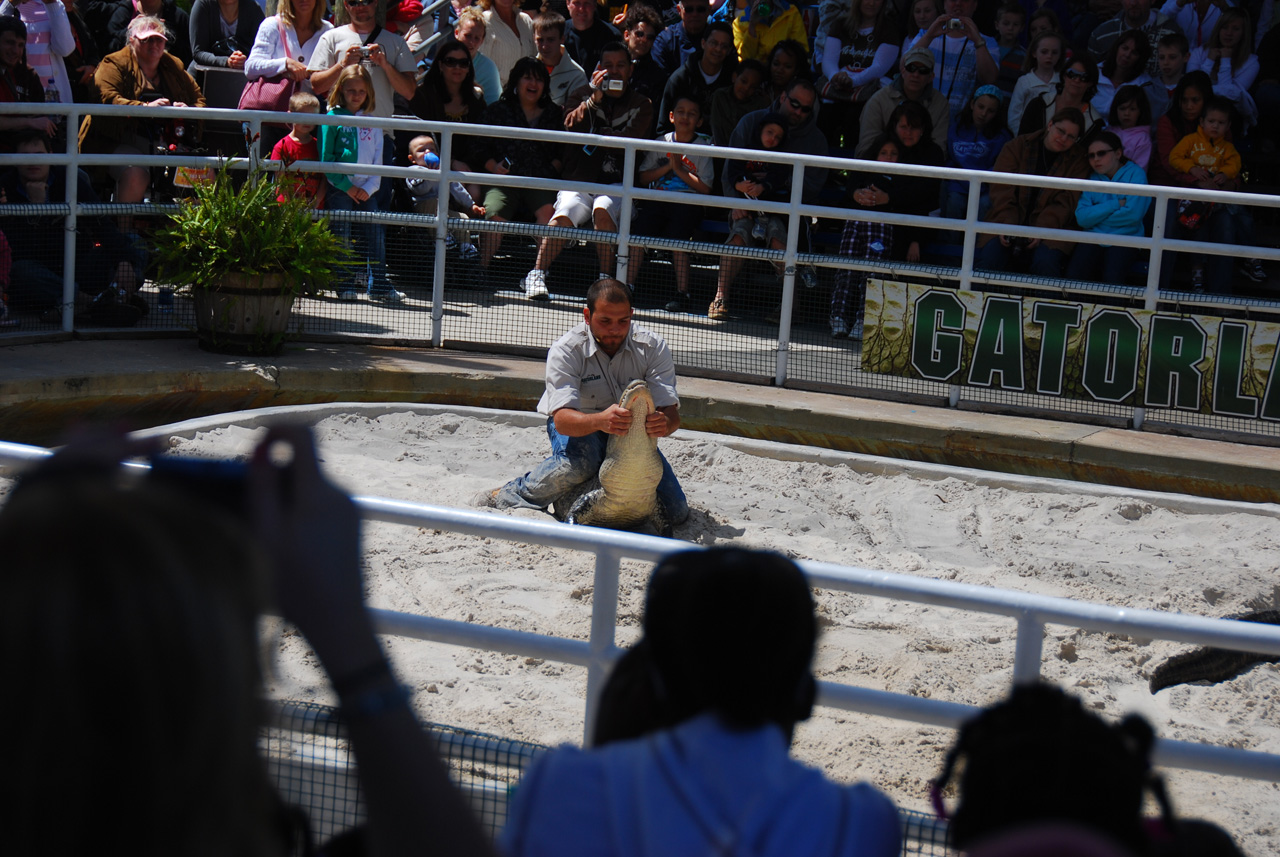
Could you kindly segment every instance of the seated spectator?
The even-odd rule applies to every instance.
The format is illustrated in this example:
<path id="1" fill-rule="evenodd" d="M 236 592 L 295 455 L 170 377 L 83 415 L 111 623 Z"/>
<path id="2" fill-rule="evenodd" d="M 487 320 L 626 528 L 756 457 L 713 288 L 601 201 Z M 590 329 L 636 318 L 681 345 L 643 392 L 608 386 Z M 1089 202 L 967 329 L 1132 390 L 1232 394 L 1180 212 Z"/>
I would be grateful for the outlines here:
<path id="1" fill-rule="evenodd" d="M 542 757 L 517 787 L 501 846 L 510 857 L 554 853 L 569 856 L 612 853 L 617 842 L 644 843 L 647 853 L 679 855 L 714 853 L 742 844 L 760 857 L 842 854 L 857 857 L 896 857 L 901 846 L 898 816 L 890 800 L 868 784 L 838 785 L 790 758 L 788 749 L 796 724 L 808 718 L 817 688 L 810 668 L 817 632 L 813 601 L 803 574 L 794 563 L 776 553 L 713 547 L 669 555 L 655 569 L 648 588 L 641 641 L 623 657 L 604 690 L 594 750 L 562 747 Z"/>
<path id="2" fill-rule="evenodd" d="M 659 110 L 658 129 L 661 133 L 672 129 L 669 118 L 674 113 L 676 101 L 688 97 L 700 106 L 700 134 L 710 130 L 710 116 L 701 111 L 701 105 L 709 104 L 714 93 L 730 86 L 736 65 L 731 28 L 723 22 L 713 22 L 704 29 L 702 54 L 694 57 L 666 81 Z"/>
<path id="3" fill-rule="evenodd" d="M 549 72 L 550 99 L 558 106 L 562 107 L 568 94 L 587 85 L 587 77 L 583 69 L 568 54 L 563 45 L 565 22 L 563 17 L 553 12 L 546 12 L 534 19 L 535 42 L 538 49 L 537 57 Z"/>
<path id="4" fill-rule="evenodd" d="M 103 301 L 112 305 L 109 318 L 89 317 L 93 322 L 132 326 L 146 309 L 146 302 L 136 296 L 146 256 L 139 243 L 119 233 L 109 218 L 81 214 L 77 220 L 76 241 L 77 311 L 83 313 L 90 308 L 90 300 L 115 284 L 115 289 Z M 40 314 L 48 321 L 59 321 L 62 315 L 64 258 L 64 217 L 60 215 L 28 215 L 3 219 L 3 227 L 11 246 L 12 273 L 8 288 L 9 306 L 14 311 Z M 25 164 L 8 169 L 0 179 L 0 196 L 10 205 L 62 204 L 67 202 L 66 169 L 47 165 Z M 40 129 L 26 128 L 11 132 L 17 154 L 51 154 L 51 141 Z M 78 203 L 89 204 L 100 202 L 83 170 L 79 172 L 76 190 Z"/>
<path id="5" fill-rule="evenodd" d="M 1001 90 L 989 85 L 980 88 L 971 102 L 955 121 L 947 136 L 948 155 L 945 166 L 962 169 L 988 171 L 992 169 L 999 154 L 1012 137 L 1001 120 Z M 961 220 L 966 217 L 971 183 L 961 180 L 950 180 L 945 184 L 942 211 L 942 216 Z M 984 219 L 990 206 L 990 185 L 983 184 L 978 209 L 979 220 Z"/>
<path id="6" fill-rule="evenodd" d="M 1114 726 L 1086 709 L 1079 700 L 1048 684 L 1016 686 L 1009 696 L 964 724 L 933 786 L 934 803 L 943 813 L 941 794 L 956 775 L 960 801 L 949 821 L 950 846 L 966 852 L 998 835 L 1039 823 L 1063 823 L 1099 835 L 1133 854 L 1150 854 L 1142 812 L 1146 791 L 1151 789 L 1167 825 L 1173 823 L 1172 811 L 1160 780 L 1152 773 L 1150 757 L 1155 735 L 1145 719 L 1131 714 Z"/>
<path id="7" fill-rule="evenodd" d="M 821 69 L 826 81 L 823 92 L 820 124 L 829 143 L 836 146 L 842 137 L 852 141 L 857 138 L 859 117 L 865 104 L 879 88 L 881 79 L 891 74 L 896 67 L 899 50 L 899 37 L 896 29 L 887 18 L 885 0 L 855 0 L 846 13 L 832 24 L 825 44 Z"/>
<path id="8" fill-rule="evenodd" d="M 1028 103 L 1056 91 L 1061 79 L 1061 73 L 1066 64 L 1065 42 L 1061 34 L 1050 32 L 1039 35 L 1031 41 L 1026 57 L 1023 74 L 1018 78 L 1011 95 L 1008 108 L 1007 127 L 1012 131 L 1020 127 L 1022 117 Z"/>
<path id="9" fill-rule="evenodd" d="M 1150 197 L 1090 190 L 1082 194 L 1076 208 L 1076 221 L 1084 232 L 1115 235 L 1141 236 L 1145 234 L 1144 220 L 1152 201 Z M 1067 269 L 1067 276 L 1071 279 L 1123 285 L 1128 279 L 1130 271 L 1140 252 L 1139 248 L 1100 244 L 1101 237 L 1076 245 Z M 1110 131 L 1103 131 L 1088 144 L 1088 157 L 1092 181 L 1126 184 L 1146 184 L 1146 174 L 1139 165 L 1126 157 L 1121 139 Z"/>
<path id="10" fill-rule="evenodd" d="M 745 10 L 733 20 L 734 41 L 739 59 L 763 59 L 767 56 L 771 57 L 774 47 L 786 39 L 801 45 L 808 45 L 808 34 L 799 8 L 784 0 L 751 0 Z M 804 50 L 806 62 L 808 50 Z"/>
<path id="11" fill-rule="evenodd" d="M 638 182 L 654 189 L 683 194 L 710 194 L 714 173 L 711 155 L 690 150 L 689 146 L 712 146 L 711 138 L 696 131 L 701 122 L 701 104 L 691 97 L 680 96 L 667 122 L 674 129 L 657 138 L 672 145 L 669 151 L 645 151 L 640 167 Z M 631 230 L 635 235 L 691 241 L 702 218 L 701 205 L 640 199 L 637 204 Z M 666 306 L 668 312 L 687 312 L 689 300 L 689 256 L 687 252 L 673 250 L 673 264 L 676 294 Z M 645 247 L 632 246 L 629 257 L 631 283 L 638 283 L 645 256 Z"/>
<path id="12" fill-rule="evenodd" d="M 1083 60 L 1076 60 L 1071 62 L 1063 72 L 1055 91 L 1030 100 L 1024 110 L 1017 137 L 1043 130 L 1048 124 L 1050 118 L 1063 110 L 1072 109 L 1080 111 L 1082 117 L 1085 140 L 1103 129 L 1103 115 L 1092 106 L 1091 100 L 1097 92 L 1098 78 L 1098 66 Z"/>
<path id="13" fill-rule="evenodd" d="M 469 50 L 460 42 L 450 39 L 438 50 L 434 61 L 418 85 L 409 107 L 413 114 L 422 120 L 480 124 L 486 108 L 483 93 L 475 83 L 475 74 Z M 471 171 L 471 157 L 466 139 L 454 137 L 452 163 L 455 170 Z"/>
<path id="14" fill-rule="evenodd" d="M 1025 68 L 1028 52 L 1022 37 L 1028 11 L 1014 0 L 1009 0 L 997 10 L 995 28 L 998 51 L 996 57 L 998 72 L 995 84 L 1008 96 L 1013 93 L 1018 79 L 1029 69 Z"/>
<path id="15" fill-rule="evenodd" d="M 419 723 L 384 653 L 362 599 L 360 521 L 355 504 L 321 475 L 312 438 L 306 428 L 271 428 L 248 466 L 246 508 L 234 511 L 209 499 L 195 476 L 125 477 L 120 460 L 154 452 L 155 445 L 117 438 L 68 446 L 24 477 L 0 511 L 0 536 L 6 546 L 6 573 L 0 579 L 0 682 L 29 701 L 0 711 L 0 727 L 29 739 L 10 754 L 0 819 L 15 853 L 84 854 L 109 841 L 127 841 L 139 857 L 201 852 L 282 856 L 302 851 L 307 821 L 274 791 L 258 748 L 265 719 L 260 622 L 268 612 L 295 624 L 331 678 L 357 763 L 361 799 L 368 809 L 363 841 L 370 857 L 425 852 L 491 855 L 493 848 Z M 270 453 L 286 445 L 291 453 L 287 467 L 275 464 Z M 79 538 L 65 538 L 66 520 L 75 520 Z"/>
<path id="16" fill-rule="evenodd" d="M 321 157 L 315 132 L 316 124 L 306 121 L 306 115 L 321 113 L 320 103 L 313 93 L 302 91 L 291 96 L 289 103 L 289 112 L 299 114 L 298 120 L 289 125 L 289 133 L 276 143 L 270 154 L 270 159 L 283 162 L 286 168 L 278 174 L 279 194 L 277 198 L 280 202 L 301 196 L 309 200 L 314 208 L 323 209 L 328 181 L 323 173 L 300 173 L 288 169 L 296 161 L 320 161 Z"/>
<path id="17" fill-rule="evenodd" d="M 521 10 L 515 0 L 477 0 L 479 6 L 484 10 L 483 16 L 486 27 L 484 42 L 478 52 L 492 60 L 497 69 L 499 80 L 506 80 L 516 61 L 522 57 L 535 55 L 537 51 L 534 43 L 532 18 L 528 13 Z"/>
<path id="18" fill-rule="evenodd" d="M 1150 161 L 1152 149 L 1152 116 L 1145 90 L 1141 87 L 1129 85 L 1120 89 L 1113 101 L 1108 118 L 1107 130 L 1115 134 L 1121 141 L 1125 158 L 1137 164 L 1145 172 Z"/>
<path id="19" fill-rule="evenodd" d="M 415 212 L 424 215 L 437 215 L 439 211 L 439 198 L 440 180 L 438 175 L 440 164 L 439 152 L 435 139 L 429 133 L 412 138 L 409 145 L 409 161 L 414 174 L 405 179 L 407 189 L 413 199 Z M 460 182 L 450 181 L 449 186 L 449 202 L 444 216 L 458 215 L 463 219 L 485 217 L 485 209 L 476 203 L 471 195 Z M 476 261 L 479 255 L 466 230 L 460 230 L 446 234 L 446 251 L 457 251 L 459 259 L 463 261 Z"/>
<path id="20" fill-rule="evenodd" d="M 944 11 L 912 46 L 927 47 L 934 55 L 934 86 L 947 97 L 951 114 L 958 114 L 968 102 L 978 86 L 996 83 L 998 68 L 995 58 L 1000 50 L 995 40 L 979 31 L 973 19 L 978 4 L 977 0 L 944 0 Z"/>
<path id="21" fill-rule="evenodd" d="M 237 69 L 243 69 L 248 55 L 254 45 L 259 27 L 264 19 L 263 11 L 253 0 L 195 0 L 190 12 L 190 36 L 195 63 L 199 65 Z"/>
<path id="22" fill-rule="evenodd" d="M 1098 90 L 1090 100 L 1091 105 L 1104 117 L 1109 113 L 1111 102 L 1119 88 L 1126 85 L 1145 87 L 1151 86 L 1152 82 L 1146 72 L 1149 56 L 1149 46 L 1145 35 L 1139 31 L 1133 30 L 1123 34 L 1113 44 L 1099 66 Z"/>
<path id="23" fill-rule="evenodd" d="M 94 76 L 104 104 L 197 107 L 205 106 L 204 95 L 179 58 L 167 51 L 168 39 L 164 22 L 156 17 L 140 16 L 128 22 L 128 46 L 103 58 Z M 81 151 L 124 155 L 153 155 L 157 145 L 164 142 L 166 120 L 102 115 L 85 117 L 78 134 Z M 116 183 L 114 201 L 118 203 L 137 203 L 143 200 L 150 185 L 150 169 L 140 166 L 112 166 L 108 171 Z"/>
<path id="24" fill-rule="evenodd" d="M 0 17 L 0 102 L 11 103 L 20 102 L 41 105 L 45 103 L 43 87 L 38 75 L 24 60 L 26 37 L 26 26 L 18 17 Z M 51 138 L 57 133 L 58 123 L 49 115 L 0 115 L 0 131 L 6 132 L 27 128 L 35 129 Z"/>
<path id="25" fill-rule="evenodd" d="M 875 143 L 890 132 L 889 118 L 897 107 L 906 100 L 918 103 L 930 114 L 933 140 L 940 148 L 945 146 L 950 112 L 946 97 L 934 88 L 934 56 L 927 48 L 912 48 L 902 58 L 900 75 L 891 84 L 874 94 L 862 112 L 855 155 L 866 160 L 875 156 Z"/>
<path id="26" fill-rule="evenodd" d="M 1087 159 L 1081 141 L 1085 121 L 1077 109 L 1068 108 L 1057 111 L 1047 129 L 1017 137 L 1004 146 L 993 168 L 995 172 L 1082 179 L 1088 176 Z M 984 222 L 1034 227 L 1038 229 L 1075 229 L 1075 210 L 1079 200 L 1079 191 L 1056 188 L 1051 189 L 996 183 L 990 189 L 991 204 Z M 980 234 L 974 268 L 1000 272 L 1029 272 L 1034 276 L 1061 277 L 1072 245 L 1059 239 L 1042 239 L 1038 237 Z"/>
<path id="27" fill-rule="evenodd" d="M 1206 46 L 1206 42 L 1216 25 L 1223 11 L 1231 6 L 1227 0 L 1166 0 L 1159 12 L 1170 17 L 1188 39 L 1191 50 Z"/>
<path id="28" fill-rule="evenodd" d="M 1185 73 L 1189 55 L 1188 41 L 1182 32 L 1178 31 L 1162 36 L 1157 45 L 1157 71 L 1152 77 L 1153 84 L 1148 96 L 1153 117 L 1157 118 L 1164 115 L 1173 103 L 1173 93 Z"/>
<path id="29" fill-rule="evenodd" d="M 19 17 L 26 26 L 26 63 L 32 68 L 43 85 L 45 100 L 60 103 L 71 103 L 76 99 L 64 60 L 76 49 L 76 42 L 67 13 L 60 0 L 51 0 L 15 3 L 11 0 L 3 0 L 0 4 L 0 17 Z M 65 138 L 65 134 L 60 130 L 58 137 Z"/>
<path id="30" fill-rule="evenodd" d="M 1224 10 L 1204 46 L 1193 50 L 1187 64 L 1187 69 L 1202 71 L 1209 75 L 1215 95 L 1230 100 L 1239 119 L 1233 130 L 1238 138 L 1258 122 L 1257 105 L 1249 91 L 1257 78 L 1260 67 L 1258 56 L 1253 53 L 1252 25 L 1247 10 L 1237 7 Z"/>
<path id="31" fill-rule="evenodd" d="M 129 38 L 129 24 L 135 17 L 144 16 L 159 18 L 164 22 L 166 35 L 169 41 L 168 52 L 178 59 L 185 69 L 194 60 L 190 40 L 190 20 L 187 11 L 173 0 L 124 0 L 113 4 L 114 8 L 107 26 L 107 45 L 105 49 L 108 53 L 118 52 L 128 46 Z"/>
<path id="32" fill-rule="evenodd" d="M 98 103 L 98 93 L 93 81 L 94 73 L 102 55 L 99 45 L 100 39 L 106 35 L 105 25 L 101 30 L 92 28 L 77 8 L 74 0 L 63 0 L 74 39 L 75 46 L 71 52 L 64 57 L 64 66 L 70 82 L 73 101 L 80 103 Z"/>
<path id="33" fill-rule="evenodd" d="M 711 7 L 711 0 L 681 0 L 678 5 L 680 20 L 661 31 L 655 40 L 651 53 L 653 58 L 666 74 L 672 74 L 685 65 L 693 56 L 701 51 L 701 43 Z"/>
<path id="34" fill-rule="evenodd" d="M 1152 8 L 1153 0 L 1125 0 L 1118 14 L 1098 25 L 1090 35 L 1088 43 L 1088 57 L 1095 63 L 1103 62 L 1110 49 L 1121 36 L 1130 31 L 1139 31 L 1145 36 L 1148 44 L 1150 60 L 1146 69 L 1148 75 L 1153 76 L 1157 73 L 1156 56 L 1160 40 L 1169 34 L 1181 32 L 1170 16 Z"/>
<path id="35" fill-rule="evenodd" d="M 593 133 L 605 136 L 646 137 L 652 127 L 652 105 L 649 100 L 630 90 L 631 61 L 626 46 L 619 41 L 605 46 L 589 85 L 572 94 L 566 103 L 564 127 L 568 131 Z M 607 194 L 590 195 L 576 191 L 559 191 L 551 224 L 564 227 L 580 227 L 590 217 L 595 230 L 615 233 L 621 210 L 619 199 Z M 616 184 L 622 181 L 623 151 L 601 145 L 590 147 L 567 146 L 562 177 L 568 181 Z M 541 241 L 534 269 L 527 274 L 523 284 L 526 296 L 534 300 L 548 300 L 550 296 L 546 283 L 546 273 L 563 248 L 565 240 L 547 237 Z M 613 246 L 601 241 L 596 246 L 602 280 L 611 277 L 608 271 L 617 256 Z M 623 81 L 623 89 L 615 92 L 604 85 L 610 80 Z"/>
<path id="36" fill-rule="evenodd" d="M 914 0 L 910 7 L 909 23 L 901 47 L 900 54 L 905 55 L 942 13 L 942 7 L 941 0 Z"/>
<path id="37" fill-rule="evenodd" d="M 621 33 L 612 25 L 597 15 L 597 5 L 595 0 L 567 0 L 567 8 L 569 15 L 569 26 L 565 34 L 565 47 L 569 54 L 590 77 L 594 75 L 600 62 L 604 46 L 621 40 Z"/>
<path id="38" fill-rule="evenodd" d="M 485 114 L 485 124 L 499 127 L 483 141 L 488 144 L 482 153 L 486 171 L 498 175 L 513 175 L 553 179 L 559 177 L 561 169 L 561 145 L 546 141 L 516 139 L 502 134 L 501 126 L 554 130 L 564 130 L 564 112 L 551 98 L 551 81 L 544 63 L 540 59 L 524 58 L 516 62 L 501 98 Z M 489 187 L 484 197 L 485 219 L 499 222 L 529 221 L 544 225 L 551 220 L 556 199 L 556 191 L 513 186 Z M 503 238 L 500 232 L 480 232 L 480 263 L 486 272 Z M 566 56 L 562 62 L 573 62 Z"/>
<path id="39" fill-rule="evenodd" d="M 1274 27 L 1266 32 L 1259 44 L 1257 54 L 1260 64 L 1253 92 L 1259 116 L 1259 125 L 1255 134 L 1261 154 L 1273 154 L 1280 142 L 1280 27 Z"/>
<path id="40" fill-rule="evenodd" d="M 731 85 L 717 90 L 712 94 L 710 104 L 712 140 L 716 146 L 727 146 L 733 131 L 744 116 L 752 112 L 766 108 L 770 102 L 769 96 L 762 91 L 767 69 L 756 59 L 739 62 L 731 76 Z"/>
<path id="41" fill-rule="evenodd" d="M 1204 106 L 1197 129 L 1180 140 L 1169 153 L 1168 162 L 1174 171 L 1187 177 L 1182 183 L 1202 189 L 1232 191 L 1241 189 L 1240 175 L 1242 160 L 1238 151 L 1229 140 L 1232 112 L 1231 102 L 1214 95 Z M 1168 238 L 1205 241 L 1216 244 L 1251 244 L 1255 243 L 1253 218 L 1246 207 L 1236 204 L 1199 203 L 1180 207 L 1169 213 L 1176 214 L 1166 232 Z M 1208 290 L 1224 293 L 1230 292 L 1233 256 L 1198 254 L 1192 257 L 1191 289 L 1198 293 Z M 1259 259 L 1240 259 L 1242 273 L 1255 282 L 1265 282 L 1266 276 Z M 1163 265 L 1170 265 L 1168 255 Z"/>
<path id="42" fill-rule="evenodd" d="M 1174 91 L 1171 105 L 1163 116 L 1156 120 L 1153 153 L 1147 170 L 1150 183 L 1171 186 L 1193 186 L 1193 180 L 1185 173 L 1174 168 L 1169 161 L 1169 156 L 1176 145 L 1186 136 L 1195 132 L 1198 128 L 1205 104 L 1213 97 L 1211 81 L 1206 73 L 1197 71 L 1186 73 Z"/>
<path id="43" fill-rule="evenodd" d="M 662 100 L 665 87 L 671 75 L 659 66 L 652 56 L 653 43 L 661 29 L 661 22 L 657 12 L 650 6 L 642 3 L 629 6 L 623 23 L 622 39 L 630 54 L 633 63 L 631 86 L 635 92 L 649 99 L 656 108 Z"/>
<path id="44" fill-rule="evenodd" d="M 488 30 L 482 11 L 479 7 L 467 7 L 458 16 L 453 29 L 454 38 L 468 48 L 476 83 L 482 90 L 486 104 L 490 105 L 496 102 L 502 93 L 502 81 L 495 63 L 481 51 Z"/>
<path id="45" fill-rule="evenodd" d="M 788 39 L 775 44 L 770 51 L 766 62 L 769 72 L 769 92 L 771 100 L 779 98 L 796 79 L 809 79 L 808 68 L 808 55 L 803 43 Z M 740 57 L 740 59 L 750 59 L 750 57 Z"/>
<path id="46" fill-rule="evenodd" d="M 724 169 L 724 186 L 732 191 L 732 196 L 745 200 L 742 208 L 731 209 L 729 214 L 730 236 L 726 243 L 730 246 L 752 246 L 753 240 L 762 242 L 769 250 L 785 249 L 787 222 L 784 215 L 763 212 L 749 205 L 754 201 L 786 202 L 791 168 L 783 161 L 747 161 L 728 159 Z M 788 119 L 779 113 L 768 113 L 753 124 L 753 135 L 743 144 L 735 143 L 734 148 L 750 148 L 768 152 L 782 152 L 789 126 Z M 708 309 L 708 317 L 713 320 L 722 320 L 729 317 L 727 302 L 730 289 L 742 262 L 738 257 L 726 256 L 721 258 L 716 295 Z M 780 292 L 782 275 L 781 263 L 775 262 Z"/>

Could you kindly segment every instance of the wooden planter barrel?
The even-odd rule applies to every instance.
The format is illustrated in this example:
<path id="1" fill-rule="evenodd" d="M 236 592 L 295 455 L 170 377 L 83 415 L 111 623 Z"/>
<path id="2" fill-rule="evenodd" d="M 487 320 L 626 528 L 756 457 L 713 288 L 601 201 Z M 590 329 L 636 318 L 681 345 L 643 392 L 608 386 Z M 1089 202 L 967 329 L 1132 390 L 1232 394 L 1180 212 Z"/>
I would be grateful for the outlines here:
<path id="1" fill-rule="evenodd" d="M 275 355 L 282 349 L 295 296 L 280 274 L 260 275 L 230 274 L 214 289 L 196 289 L 193 293 L 198 340 L 201 348 L 217 353 L 252 355 Z"/>

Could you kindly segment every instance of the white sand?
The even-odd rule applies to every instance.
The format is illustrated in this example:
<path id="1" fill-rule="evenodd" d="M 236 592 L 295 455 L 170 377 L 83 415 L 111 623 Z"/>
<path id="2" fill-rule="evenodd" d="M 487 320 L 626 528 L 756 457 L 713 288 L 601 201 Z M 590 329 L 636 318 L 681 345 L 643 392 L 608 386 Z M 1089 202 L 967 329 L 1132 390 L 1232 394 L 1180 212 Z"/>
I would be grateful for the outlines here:
<path id="1" fill-rule="evenodd" d="M 734 542 L 777 549 L 794 556 L 1105 603 L 1217 616 L 1280 605 L 1280 520 L 1273 514 L 1188 514 L 1140 500 L 983 487 L 955 478 L 932 480 L 858 473 L 848 467 L 784 461 L 743 454 L 707 436 L 677 436 L 661 442 L 695 509 L 677 536 L 706 544 Z M 373 523 L 366 528 L 369 599 L 374 606 L 587 639 L 593 559 L 584 554 Z M 826 592 L 819 597 L 824 634 L 816 672 L 823 679 L 972 704 L 989 703 L 1009 688 L 1015 627 L 1008 619 Z M 479 489 L 495 486 L 533 466 L 548 449 L 544 432 L 458 416 L 401 413 L 372 418 L 349 415 L 324 419 L 316 426 L 326 470 L 351 492 L 463 507 Z M 1185 645 L 1141 641 L 1053 626 L 1045 646 L 1044 675 L 1074 691 L 1106 716 L 1140 710 L 1163 736 L 1280 753 L 1280 665 L 1262 665 L 1221 686 L 1180 686 L 1151 697 L 1147 689 L 1148 670 Z M 387 644 L 425 719 L 546 743 L 581 740 L 585 670 L 548 662 L 396 639 Z M 927 810 L 927 790 L 953 732 L 826 709 L 800 730 L 796 752 L 840 779 L 870 779 L 907 808 Z M 1280 854 L 1280 784 L 1170 771 L 1171 791 L 1180 810 L 1213 819 L 1234 832 L 1250 855 Z M 270 690 L 281 697 L 331 699 L 313 656 L 299 636 L 282 639 L 278 679 Z M 232 426 L 174 442 L 175 451 L 206 455 L 244 454 L 253 444 L 254 431 Z M 629 562 L 620 589 L 620 643 L 636 636 L 648 567 Z M 545 518 L 538 512 L 492 512 Z"/>

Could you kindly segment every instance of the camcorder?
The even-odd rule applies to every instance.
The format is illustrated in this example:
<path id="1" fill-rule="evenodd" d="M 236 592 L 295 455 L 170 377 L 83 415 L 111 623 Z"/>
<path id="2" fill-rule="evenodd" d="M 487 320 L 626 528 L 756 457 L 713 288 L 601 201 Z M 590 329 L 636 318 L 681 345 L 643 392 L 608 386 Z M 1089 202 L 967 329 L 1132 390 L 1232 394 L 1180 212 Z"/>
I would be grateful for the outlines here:
<path id="1" fill-rule="evenodd" d="M 160 454 L 151 459 L 151 467 L 144 478 L 156 484 L 163 485 L 219 507 L 242 519 L 248 519 L 248 491 L 247 486 L 248 466 L 246 462 L 221 459 L 204 459 Z"/>

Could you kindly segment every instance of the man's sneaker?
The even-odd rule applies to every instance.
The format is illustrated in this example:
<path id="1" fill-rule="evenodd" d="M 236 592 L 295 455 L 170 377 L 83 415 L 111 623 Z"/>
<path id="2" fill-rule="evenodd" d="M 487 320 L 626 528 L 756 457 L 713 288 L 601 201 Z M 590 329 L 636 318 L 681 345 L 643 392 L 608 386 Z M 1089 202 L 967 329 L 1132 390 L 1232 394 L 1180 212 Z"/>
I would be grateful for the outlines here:
<path id="1" fill-rule="evenodd" d="M 479 252 L 473 243 L 465 242 L 458 245 L 458 256 L 460 261 L 477 261 L 479 258 Z"/>
<path id="2" fill-rule="evenodd" d="M 357 290 L 350 288 L 339 290 L 338 295 L 338 299 L 342 301 L 359 301 L 360 294 Z"/>
<path id="3" fill-rule="evenodd" d="M 798 273 L 804 288 L 809 289 L 817 288 L 818 280 L 816 272 L 812 266 L 806 265 L 798 266 Z"/>
<path id="4" fill-rule="evenodd" d="M 549 291 L 546 284 L 546 272 L 535 268 L 527 274 L 523 282 L 523 286 L 527 299 L 545 301 L 550 299 Z"/>
<path id="5" fill-rule="evenodd" d="M 845 320 L 840 318 L 833 318 L 830 322 L 830 327 L 832 338 L 843 338 L 847 336 L 849 332 L 847 324 Z"/>
<path id="6" fill-rule="evenodd" d="M 458 243 L 452 233 L 447 233 L 445 239 L 445 245 L 446 251 L 452 251 L 457 249 Z"/>
<path id="7" fill-rule="evenodd" d="M 1268 277 L 1260 259 L 1255 258 L 1251 259 L 1243 259 L 1239 260 L 1237 269 L 1239 273 L 1256 283 L 1262 283 L 1267 281 Z"/>
<path id="8" fill-rule="evenodd" d="M 664 306 L 667 312 L 677 313 L 686 311 L 686 304 L 688 300 L 688 293 L 678 291 L 673 299 Z"/>
<path id="9" fill-rule="evenodd" d="M 369 294 L 370 300 L 380 303 L 393 306 L 403 305 L 406 298 L 405 294 L 393 288 L 376 291 Z"/>
<path id="10" fill-rule="evenodd" d="M 848 333 L 848 339 L 855 340 L 861 341 L 863 337 L 863 321 L 860 319 L 855 321 Z"/>
<path id="11" fill-rule="evenodd" d="M 1192 291 L 1197 294 L 1205 294 L 1205 281 L 1203 268 L 1199 267 L 1195 267 L 1192 271 L 1191 276 L 1191 283 Z"/>

